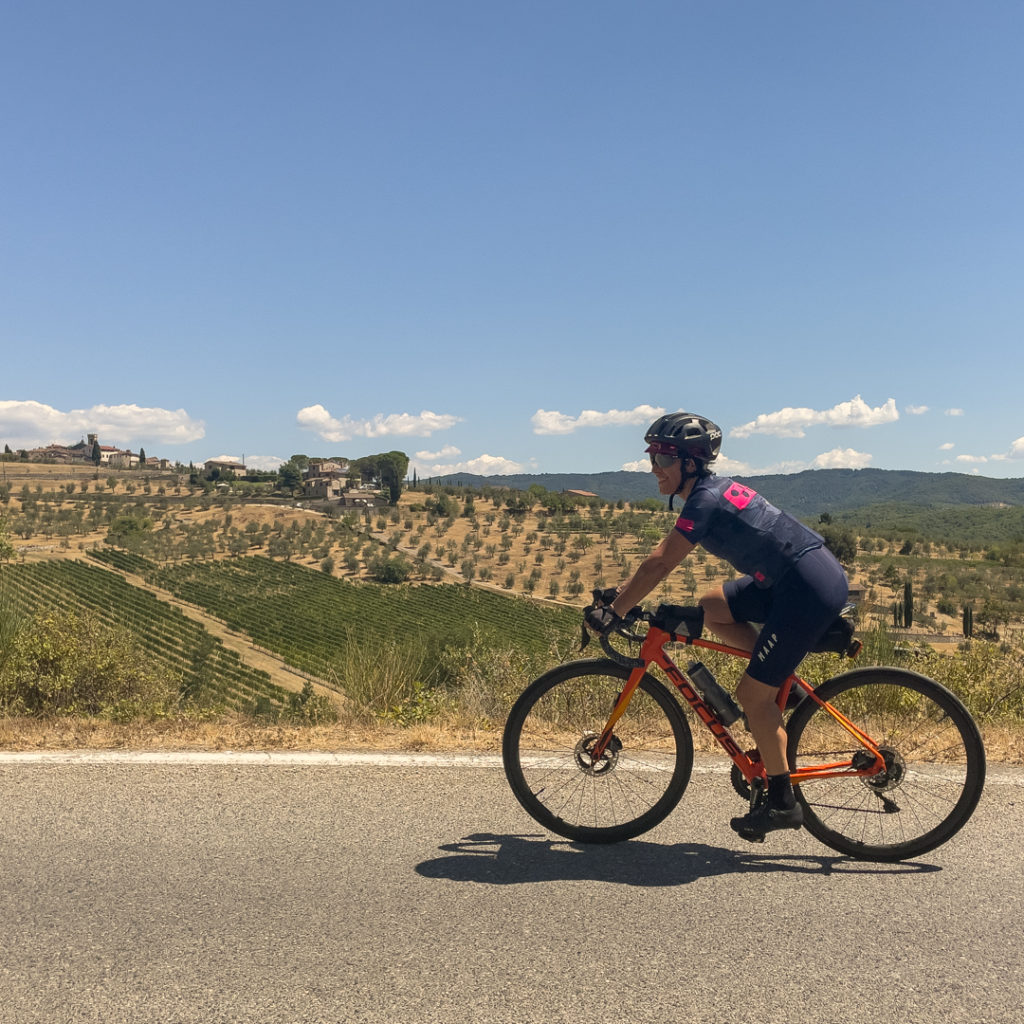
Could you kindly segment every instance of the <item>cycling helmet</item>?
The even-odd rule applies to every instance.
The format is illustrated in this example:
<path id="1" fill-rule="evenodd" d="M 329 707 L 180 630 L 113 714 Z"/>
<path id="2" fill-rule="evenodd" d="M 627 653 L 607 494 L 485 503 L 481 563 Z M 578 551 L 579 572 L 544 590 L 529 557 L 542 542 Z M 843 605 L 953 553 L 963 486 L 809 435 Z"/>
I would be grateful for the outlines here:
<path id="1" fill-rule="evenodd" d="M 705 467 L 716 459 L 721 449 L 722 431 L 718 426 L 707 418 L 687 412 L 680 411 L 661 416 L 650 426 L 645 435 L 645 440 L 649 446 L 648 451 L 669 452 L 697 460 Z"/>

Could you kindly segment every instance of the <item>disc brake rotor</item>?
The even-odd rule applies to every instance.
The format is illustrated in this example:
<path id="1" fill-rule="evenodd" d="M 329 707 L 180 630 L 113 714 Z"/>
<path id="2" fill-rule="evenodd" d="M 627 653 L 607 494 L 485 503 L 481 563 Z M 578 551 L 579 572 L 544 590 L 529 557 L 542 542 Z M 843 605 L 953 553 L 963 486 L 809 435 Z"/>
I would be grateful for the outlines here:
<path id="1" fill-rule="evenodd" d="M 880 747 L 879 752 L 885 762 L 885 768 L 873 775 L 863 777 L 862 782 L 875 793 L 880 794 L 899 788 L 902 784 L 906 771 L 905 761 L 899 753 L 891 748 L 885 747 Z M 865 751 L 855 756 L 853 760 L 853 767 L 862 769 L 870 767 L 875 759 Z"/>
<path id="2" fill-rule="evenodd" d="M 616 736 L 612 736 L 599 760 L 595 761 L 592 754 L 599 738 L 598 734 L 589 732 L 584 734 L 575 746 L 574 756 L 579 769 L 587 774 L 598 776 L 606 774 L 614 770 L 618 763 L 619 755 L 622 749 L 622 743 Z"/>

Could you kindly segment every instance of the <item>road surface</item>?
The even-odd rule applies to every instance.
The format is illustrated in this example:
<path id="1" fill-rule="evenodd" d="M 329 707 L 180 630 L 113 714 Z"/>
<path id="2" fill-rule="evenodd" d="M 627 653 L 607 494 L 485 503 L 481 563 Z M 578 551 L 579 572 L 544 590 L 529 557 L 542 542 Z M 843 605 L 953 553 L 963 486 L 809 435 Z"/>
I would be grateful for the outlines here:
<path id="1" fill-rule="evenodd" d="M 516 805 L 493 758 L 279 755 L 92 755 L 0 755 L 0 1023 L 81 1022 L 488 1022 L 714 1022 L 1020 1024 L 1024 991 L 1023 770 L 993 768 L 979 811 L 959 837 L 918 861 L 895 865 L 860 864 L 834 854 L 804 833 L 783 833 L 758 846 L 743 845 L 727 824 L 740 807 L 720 758 L 700 760 L 680 808 L 656 830 L 625 845 L 582 848 L 543 833 Z"/>

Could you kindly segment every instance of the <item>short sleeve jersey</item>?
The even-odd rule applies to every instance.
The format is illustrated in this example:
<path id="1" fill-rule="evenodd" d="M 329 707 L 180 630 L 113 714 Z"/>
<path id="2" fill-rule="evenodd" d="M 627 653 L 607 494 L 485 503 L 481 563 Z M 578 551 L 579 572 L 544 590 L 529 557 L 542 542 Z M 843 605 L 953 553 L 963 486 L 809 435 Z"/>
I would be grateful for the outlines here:
<path id="1" fill-rule="evenodd" d="M 751 576 L 758 586 L 765 588 L 778 581 L 803 554 L 822 545 L 823 538 L 791 516 L 775 507 L 754 490 L 730 479 L 712 476 L 698 480 L 683 507 L 675 527 L 688 540 L 729 563 L 740 572 Z"/>

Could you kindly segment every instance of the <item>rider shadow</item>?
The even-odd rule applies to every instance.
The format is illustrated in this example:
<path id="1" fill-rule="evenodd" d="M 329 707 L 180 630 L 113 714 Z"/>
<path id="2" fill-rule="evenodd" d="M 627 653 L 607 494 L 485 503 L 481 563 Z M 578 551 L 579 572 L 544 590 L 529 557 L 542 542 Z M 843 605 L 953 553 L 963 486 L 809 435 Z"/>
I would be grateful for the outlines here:
<path id="1" fill-rule="evenodd" d="M 421 862 L 415 869 L 423 877 L 493 885 L 504 885 L 559 881 L 594 881 L 648 887 L 675 887 L 720 874 L 781 872 L 826 876 L 838 873 L 900 874 L 928 873 L 940 870 L 936 865 L 916 863 L 872 863 L 841 856 L 764 855 L 695 843 L 661 844 L 634 840 L 627 843 L 628 855 L 623 855 L 623 845 L 589 845 L 549 839 L 539 835 L 505 835 L 478 833 L 439 848 L 450 855 Z"/>

